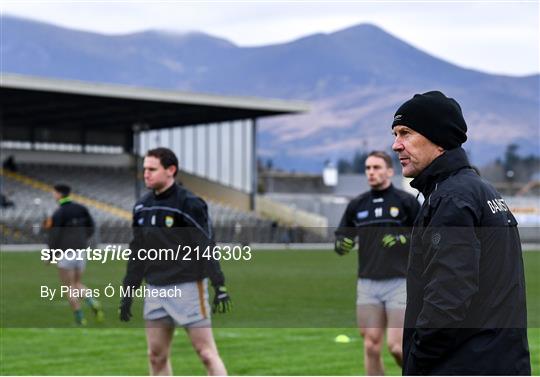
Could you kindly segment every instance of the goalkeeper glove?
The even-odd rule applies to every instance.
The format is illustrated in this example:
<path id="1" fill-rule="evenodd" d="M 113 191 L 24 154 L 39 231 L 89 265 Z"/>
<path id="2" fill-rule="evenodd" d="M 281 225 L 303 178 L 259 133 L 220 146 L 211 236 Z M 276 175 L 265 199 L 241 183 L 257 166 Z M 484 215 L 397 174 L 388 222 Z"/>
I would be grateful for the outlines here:
<path id="1" fill-rule="evenodd" d="M 407 239 L 404 235 L 398 234 L 400 235 L 389 234 L 387 234 L 383 236 L 382 241 L 382 246 L 386 248 L 390 248 L 395 246 L 397 244 L 401 245 L 405 245 L 407 243 Z"/>
<path id="2" fill-rule="evenodd" d="M 214 296 L 212 312 L 215 313 L 226 313 L 232 311 L 232 302 L 230 297 L 227 291 L 227 289 L 224 285 L 220 286 L 214 287 L 215 291 L 215 296 Z"/>
<path id="3" fill-rule="evenodd" d="M 336 239 L 335 244 L 335 252 L 340 255 L 344 255 L 348 253 L 353 249 L 354 245 L 354 240 L 350 238 L 345 237 L 341 237 Z"/>
<path id="4" fill-rule="evenodd" d="M 119 317 L 121 321 L 126 322 L 130 321 L 132 315 L 131 311 L 132 299 L 131 297 L 124 297 L 121 301 L 119 309 Z"/>

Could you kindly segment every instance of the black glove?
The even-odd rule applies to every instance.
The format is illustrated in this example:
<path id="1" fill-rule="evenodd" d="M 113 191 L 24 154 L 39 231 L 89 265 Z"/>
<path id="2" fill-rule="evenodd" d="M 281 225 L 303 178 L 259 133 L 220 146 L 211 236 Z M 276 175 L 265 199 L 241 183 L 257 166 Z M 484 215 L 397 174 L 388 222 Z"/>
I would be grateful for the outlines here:
<path id="1" fill-rule="evenodd" d="M 334 250 L 337 254 L 342 255 L 344 255 L 350 252 L 354 247 L 354 240 L 350 238 L 346 237 L 340 236 L 336 239 L 335 243 L 335 247 Z"/>
<path id="2" fill-rule="evenodd" d="M 121 321 L 126 322 L 130 321 L 132 315 L 131 311 L 132 299 L 131 297 L 123 297 L 121 301 L 119 309 L 119 317 Z"/>
<path id="3" fill-rule="evenodd" d="M 226 313 L 232 311 L 232 302 L 230 297 L 225 286 L 221 284 L 221 286 L 214 287 L 215 291 L 215 295 L 214 297 L 213 304 L 212 313 Z"/>

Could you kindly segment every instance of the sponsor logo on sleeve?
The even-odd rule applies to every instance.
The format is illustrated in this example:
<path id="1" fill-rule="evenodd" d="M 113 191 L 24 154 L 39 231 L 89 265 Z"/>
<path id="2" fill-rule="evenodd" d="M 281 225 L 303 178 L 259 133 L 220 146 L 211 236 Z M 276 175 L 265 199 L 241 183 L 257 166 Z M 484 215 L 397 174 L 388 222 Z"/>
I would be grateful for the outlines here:
<path id="1" fill-rule="evenodd" d="M 356 219 L 363 219 L 367 218 L 369 213 L 368 214 L 368 210 L 366 210 L 358 212 L 356 217 L 358 218 Z"/>

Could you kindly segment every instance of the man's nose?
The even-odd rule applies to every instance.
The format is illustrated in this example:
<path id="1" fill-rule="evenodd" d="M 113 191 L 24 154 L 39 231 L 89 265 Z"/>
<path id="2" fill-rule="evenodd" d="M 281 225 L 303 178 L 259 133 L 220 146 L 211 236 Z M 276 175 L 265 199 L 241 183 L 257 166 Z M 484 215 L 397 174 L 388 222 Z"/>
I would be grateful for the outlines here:
<path id="1" fill-rule="evenodd" d="M 399 152 L 403 150 L 404 148 L 402 143 L 396 138 L 396 139 L 392 145 L 392 150 L 395 152 Z"/>

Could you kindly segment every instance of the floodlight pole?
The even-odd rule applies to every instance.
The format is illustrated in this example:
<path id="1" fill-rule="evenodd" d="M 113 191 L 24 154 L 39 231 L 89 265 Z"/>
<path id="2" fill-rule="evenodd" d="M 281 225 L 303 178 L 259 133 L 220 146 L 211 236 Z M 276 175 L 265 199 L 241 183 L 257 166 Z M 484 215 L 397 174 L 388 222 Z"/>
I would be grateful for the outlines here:
<path id="1" fill-rule="evenodd" d="M 250 205 L 250 210 L 255 212 L 256 206 L 256 197 L 258 189 L 258 178 L 257 171 L 258 167 L 257 158 L 257 119 L 253 118 L 251 121 L 251 170 L 252 168 L 251 177 L 251 182 Z"/>
<path id="2" fill-rule="evenodd" d="M 4 129 L 3 112 L 3 107 L 0 106 L 0 145 L 3 141 L 4 137 Z M 0 151 L 1 153 L 1 149 Z"/>
<path id="3" fill-rule="evenodd" d="M 140 160 L 141 144 L 140 135 L 141 137 L 141 131 L 149 127 L 143 123 L 136 123 L 132 125 L 133 146 L 132 151 L 134 162 L 135 196 L 135 202 L 139 199 L 141 195 L 141 187 L 139 177 L 138 179 L 140 165 L 139 160 Z"/>

